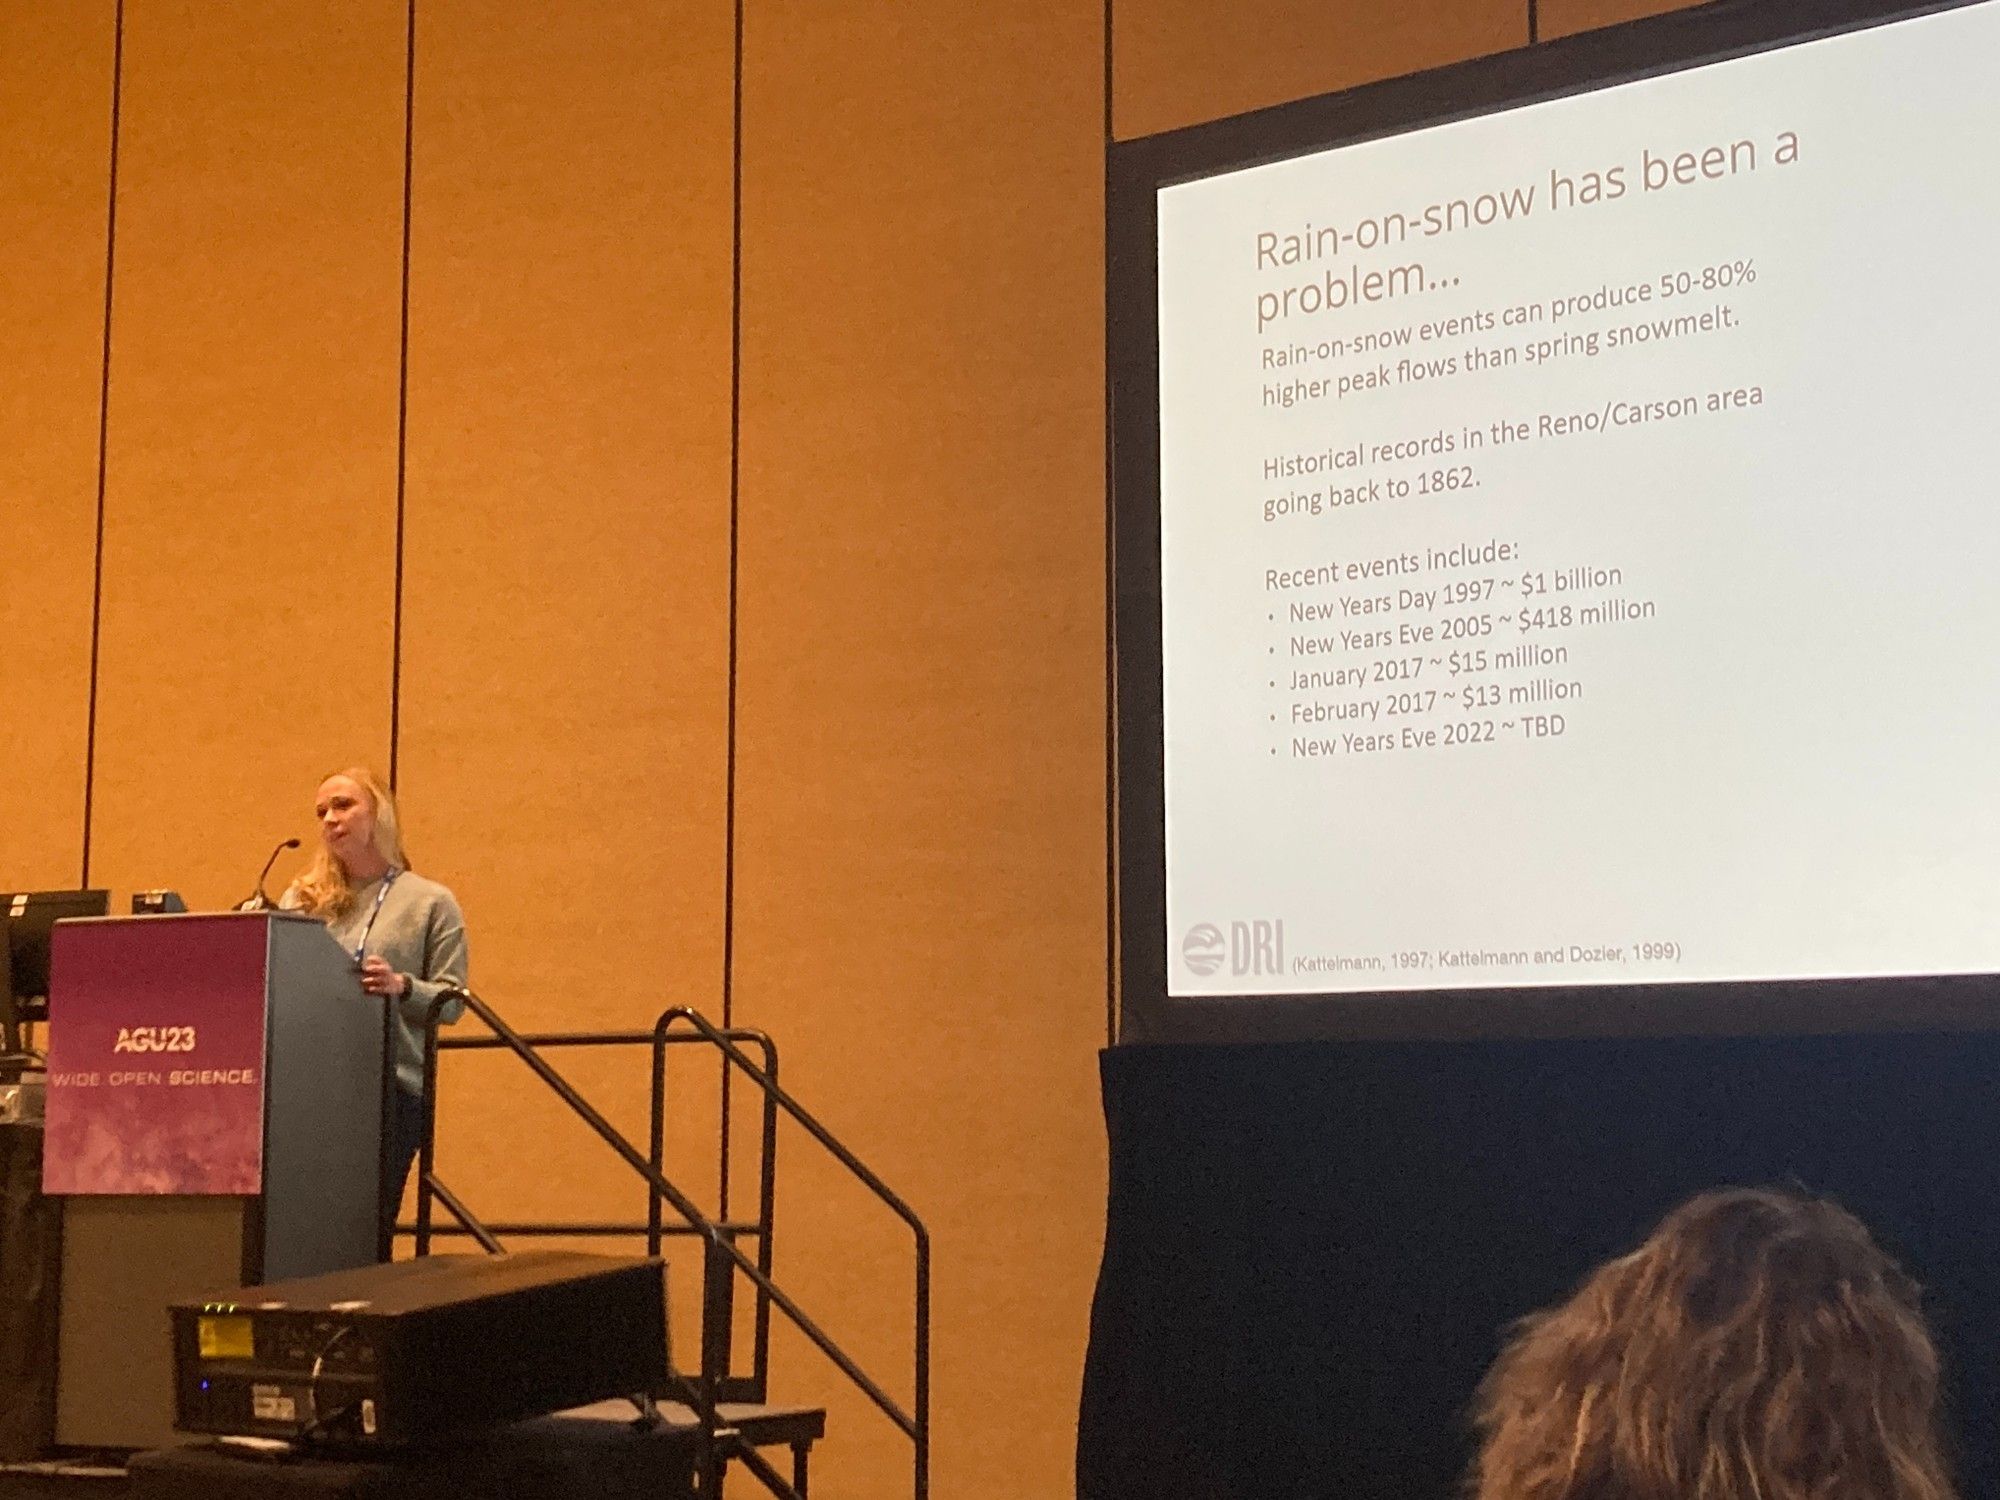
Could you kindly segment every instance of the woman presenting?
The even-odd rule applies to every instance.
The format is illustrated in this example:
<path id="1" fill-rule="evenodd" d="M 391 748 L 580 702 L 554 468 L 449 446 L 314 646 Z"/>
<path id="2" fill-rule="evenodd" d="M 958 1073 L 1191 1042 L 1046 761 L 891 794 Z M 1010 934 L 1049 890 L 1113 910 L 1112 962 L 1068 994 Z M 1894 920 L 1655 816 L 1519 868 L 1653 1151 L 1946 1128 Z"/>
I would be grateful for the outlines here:
<path id="1" fill-rule="evenodd" d="M 372 771 L 356 767 L 328 776 L 316 792 L 315 809 L 321 843 L 306 871 L 286 891 L 279 905 L 321 918 L 337 943 L 355 960 L 363 990 L 392 1003 L 392 1047 L 396 1086 L 384 1155 L 384 1215 L 394 1214 L 421 1138 L 423 1103 L 422 1037 L 429 1008 L 444 989 L 464 987 L 467 980 L 467 947 L 462 913 L 450 889 L 411 871 L 402 841 L 392 792 Z M 442 1011 L 442 1020 L 455 1022 L 464 1007 L 456 999 Z"/>

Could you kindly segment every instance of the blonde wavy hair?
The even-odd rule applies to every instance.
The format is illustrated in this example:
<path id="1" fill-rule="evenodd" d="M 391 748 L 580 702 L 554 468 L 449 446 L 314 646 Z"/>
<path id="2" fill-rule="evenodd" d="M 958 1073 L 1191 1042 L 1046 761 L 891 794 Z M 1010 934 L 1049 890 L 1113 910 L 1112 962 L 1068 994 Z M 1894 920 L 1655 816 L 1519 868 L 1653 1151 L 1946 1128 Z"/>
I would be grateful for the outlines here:
<path id="1" fill-rule="evenodd" d="M 339 920 L 353 909 L 357 887 L 346 870 L 321 841 L 303 873 L 293 882 L 292 891 L 299 910 L 326 920 Z M 329 773 L 320 784 L 337 776 L 353 780 L 370 800 L 375 817 L 372 844 L 393 867 L 409 869 L 409 860 L 403 844 L 393 792 L 385 781 L 368 767 L 352 767 Z"/>
<path id="2" fill-rule="evenodd" d="M 1637 1251 L 1598 1268 L 1566 1303 L 1523 1319 L 1479 1390 L 1474 1417 L 1483 1445 L 1468 1486 L 1476 1500 L 1956 1500 L 1939 1430 L 1939 1360 L 1919 1304 L 1918 1288 L 1855 1218 L 1831 1202 L 1788 1192 L 1726 1188 L 1701 1194 L 1672 1212 Z"/>

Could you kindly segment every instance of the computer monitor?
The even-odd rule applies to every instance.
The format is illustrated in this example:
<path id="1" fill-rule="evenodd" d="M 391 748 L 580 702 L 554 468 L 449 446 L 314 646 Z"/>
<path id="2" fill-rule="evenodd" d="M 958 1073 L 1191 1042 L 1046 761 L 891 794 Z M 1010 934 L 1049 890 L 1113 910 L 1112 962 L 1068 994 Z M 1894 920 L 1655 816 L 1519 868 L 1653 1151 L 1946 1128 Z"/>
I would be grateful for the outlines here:
<path id="1" fill-rule="evenodd" d="M 0 894 L 0 919 L 5 925 L 8 982 L 5 993 L 9 1023 L 47 1020 L 51 932 L 56 921 L 68 918 L 101 917 L 108 914 L 108 891 L 98 889 Z"/>

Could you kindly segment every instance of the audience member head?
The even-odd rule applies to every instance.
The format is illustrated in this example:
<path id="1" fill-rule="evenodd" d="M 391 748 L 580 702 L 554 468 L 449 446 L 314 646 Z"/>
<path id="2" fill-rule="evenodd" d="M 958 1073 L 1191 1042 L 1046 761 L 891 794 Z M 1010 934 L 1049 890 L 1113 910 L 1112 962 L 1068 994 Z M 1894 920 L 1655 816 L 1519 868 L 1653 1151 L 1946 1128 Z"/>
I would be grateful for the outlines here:
<path id="1" fill-rule="evenodd" d="M 1914 1284 L 1852 1215 L 1830 1202 L 1788 1192 L 1727 1188 L 1701 1194 L 1670 1213 L 1640 1248 L 1595 1270 L 1566 1303 L 1523 1319 L 1479 1390 L 1475 1418 L 1483 1445 L 1472 1480 L 1476 1500 L 1956 1500 L 1939 1436 L 1939 1363 Z"/>

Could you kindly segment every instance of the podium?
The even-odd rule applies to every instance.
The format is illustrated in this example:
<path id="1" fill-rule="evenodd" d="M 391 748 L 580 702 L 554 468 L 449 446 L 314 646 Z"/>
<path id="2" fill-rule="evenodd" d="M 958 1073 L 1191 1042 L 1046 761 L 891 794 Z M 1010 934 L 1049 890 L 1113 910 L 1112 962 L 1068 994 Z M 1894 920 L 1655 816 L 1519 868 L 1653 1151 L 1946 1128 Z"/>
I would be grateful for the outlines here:
<path id="1" fill-rule="evenodd" d="M 61 1446 L 140 1448 L 172 1442 L 173 1382 L 168 1303 L 214 1288 L 317 1274 L 371 1263 L 377 1258 L 389 1013 L 381 1001 L 362 993 L 353 963 L 316 920 L 280 912 L 84 920 L 58 924 L 53 939 L 43 1191 L 64 1197 L 55 1438 Z"/>

